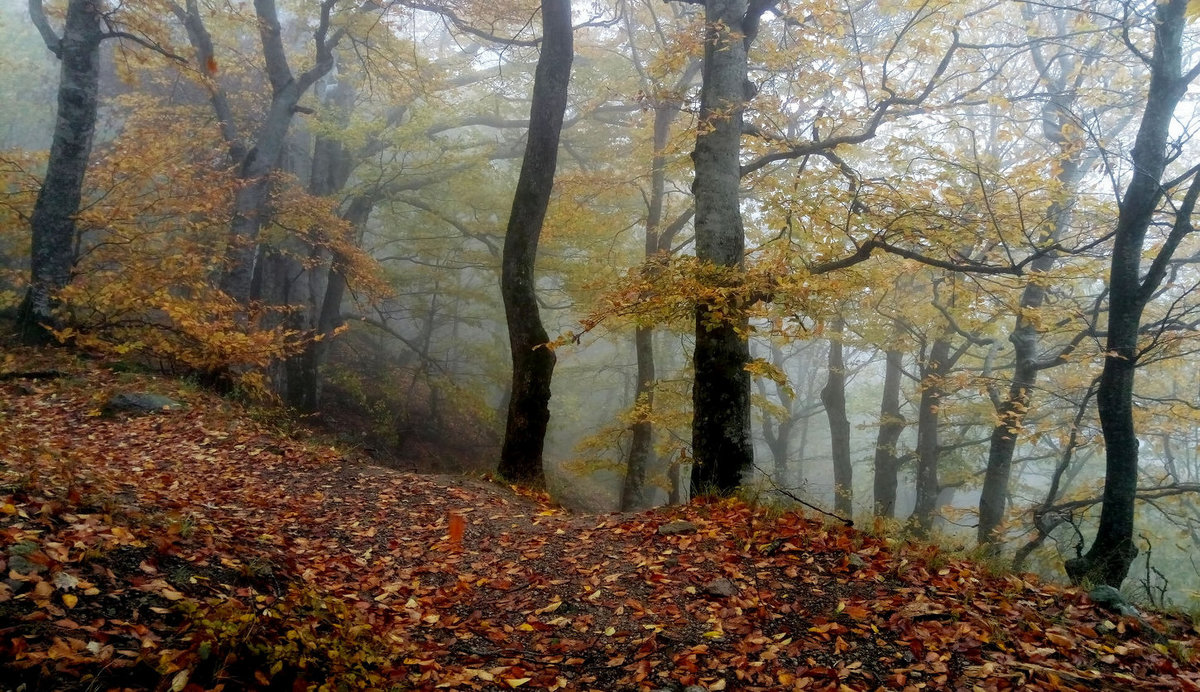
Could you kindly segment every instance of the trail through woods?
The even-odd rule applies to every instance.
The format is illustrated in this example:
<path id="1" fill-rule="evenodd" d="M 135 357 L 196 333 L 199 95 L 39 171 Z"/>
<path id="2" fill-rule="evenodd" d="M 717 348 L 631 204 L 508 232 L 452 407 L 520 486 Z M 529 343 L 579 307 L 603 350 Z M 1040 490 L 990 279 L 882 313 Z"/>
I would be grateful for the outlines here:
<path id="1" fill-rule="evenodd" d="M 932 548 L 885 540 L 790 513 L 779 515 L 735 501 L 713 501 L 637 514 L 569 515 L 540 498 L 480 479 L 417 475 L 380 468 L 318 442 L 288 436 L 230 402 L 167 380 L 115 372 L 98 363 L 72 360 L 60 352 L 21 351 L 5 358 L 0 381 L 0 561 L 0 687 L 36 689 L 156 688 L 161 689 L 301 689 L 326 683 L 377 689 L 719 689 L 1200 689 L 1196 630 L 1182 620 L 1152 614 L 1147 619 L 1161 635 L 1095 606 L 1082 593 L 1015 577 L 994 577 Z M 109 394 L 133 389 L 163 393 L 184 403 L 184 410 L 141 416 L 100 414 Z"/>

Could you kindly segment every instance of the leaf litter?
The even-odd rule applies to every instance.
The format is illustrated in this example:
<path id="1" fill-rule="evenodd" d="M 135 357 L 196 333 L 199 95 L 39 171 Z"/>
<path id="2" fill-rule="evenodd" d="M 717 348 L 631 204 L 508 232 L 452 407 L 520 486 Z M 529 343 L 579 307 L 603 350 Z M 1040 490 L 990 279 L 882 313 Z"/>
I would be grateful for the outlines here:
<path id="1" fill-rule="evenodd" d="M 1189 622 L 1159 614 L 1147 617 L 1156 632 L 1102 610 L 1077 591 L 1018 576 L 990 576 L 974 564 L 945 557 L 931 547 L 886 540 L 791 513 L 775 515 L 734 500 L 713 500 L 637 514 L 571 515 L 539 495 L 472 478 L 420 475 L 381 468 L 316 441 L 288 437 L 227 401 L 146 376 L 135 380 L 187 403 L 185 410 L 159 415 L 107 419 L 95 415 L 104 394 L 131 380 L 95 364 L 64 365 L 61 379 L 0 382 L 0 631 L 0 679 L 32 689 L 327 689 L 764 690 L 909 690 L 1200 689 L 1196 631 Z"/>

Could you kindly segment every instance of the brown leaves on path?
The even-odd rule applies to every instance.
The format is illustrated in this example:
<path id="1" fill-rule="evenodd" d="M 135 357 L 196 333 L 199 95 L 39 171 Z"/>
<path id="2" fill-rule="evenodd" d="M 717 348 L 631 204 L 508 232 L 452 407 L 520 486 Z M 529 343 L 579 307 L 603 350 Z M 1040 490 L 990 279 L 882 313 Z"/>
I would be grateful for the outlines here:
<path id="1" fill-rule="evenodd" d="M 1161 645 L 1076 592 L 1012 577 L 991 578 L 969 563 L 942 558 L 931 548 L 898 545 L 792 514 L 773 517 L 730 500 L 635 515 L 575 516 L 482 480 L 402 474 L 349 459 L 330 448 L 290 439 L 250 419 L 236 407 L 204 393 L 168 392 L 187 403 L 185 412 L 109 420 L 94 415 L 104 394 L 131 377 L 77 364 L 67 378 L 0 382 L 0 555 L 7 581 L 0 582 L 0 676 L 48 689 L 125 686 L 176 689 L 269 687 L 299 689 L 332 681 L 348 687 L 420 689 L 763 689 L 1200 689 L 1195 632 L 1183 622 L 1150 618 L 1172 641 Z M 674 519 L 688 519 L 696 529 L 660 536 L 658 526 Z M 171 383 L 142 379 L 137 386 L 174 389 Z"/>

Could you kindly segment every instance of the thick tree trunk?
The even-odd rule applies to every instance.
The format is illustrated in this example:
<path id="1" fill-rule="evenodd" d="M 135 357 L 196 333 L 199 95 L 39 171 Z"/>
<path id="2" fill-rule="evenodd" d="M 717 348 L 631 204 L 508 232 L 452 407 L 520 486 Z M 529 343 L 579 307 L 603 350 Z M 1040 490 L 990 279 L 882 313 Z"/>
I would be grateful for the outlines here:
<path id="1" fill-rule="evenodd" d="M 1066 563 L 1067 574 L 1075 584 L 1086 581 L 1120 587 L 1138 550 L 1133 542 L 1135 498 L 1138 478 L 1138 441 L 1133 418 L 1132 396 L 1138 355 L 1137 343 L 1143 309 L 1164 276 L 1165 265 L 1182 237 L 1191 231 L 1190 218 L 1197 190 L 1196 179 L 1176 211 L 1171 234 L 1154 259 L 1152 268 L 1143 282 L 1141 266 L 1145 237 L 1161 198 L 1161 183 L 1166 167 L 1170 124 L 1176 107 L 1186 92 L 1190 77 L 1182 74 L 1182 46 L 1188 0 L 1173 0 L 1156 4 L 1155 37 L 1148 97 L 1132 153 L 1131 180 L 1121 200 L 1111 260 L 1106 356 L 1097 396 L 1098 409 L 1105 442 L 1106 470 L 1101 514 L 1096 537 L 1087 553 Z"/>
<path id="2" fill-rule="evenodd" d="M 834 511 L 844 517 L 850 518 L 853 513 L 853 473 L 850 448 L 850 425 L 847 412 L 845 392 L 846 378 L 843 350 L 844 322 L 839 316 L 830 325 L 831 334 L 828 361 L 828 379 L 820 394 L 829 421 L 834 481 Z"/>
<path id="3" fill-rule="evenodd" d="M 874 467 L 874 516 L 893 518 L 895 514 L 898 480 L 897 444 L 906 424 L 900 410 L 900 396 L 902 373 L 902 352 L 890 349 L 886 354 L 885 378 L 881 400 L 878 435 L 875 446 Z"/>
<path id="4" fill-rule="evenodd" d="M 47 329 L 57 325 L 53 311 L 56 305 L 56 294 L 69 283 L 75 258 L 76 234 L 75 215 L 79 212 L 83 185 L 92 146 L 98 106 L 100 47 L 102 39 L 101 6 L 91 0 L 71 0 L 68 5 L 63 35 L 57 38 L 46 23 L 40 0 L 30 0 L 30 12 L 46 40 L 46 46 L 61 60 L 57 118 L 46 172 L 31 218 L 32 243 L 30 287 L 19 312 L 18 324 L 24 338 L 31 342 L 46 342 L 51 337 Z"/>
<path id="5" fill-rule="evenodd" d="M 746 95 L 748 37 L 743 33 L 748 7 L 746 0 L 706 0 L 706 33 L 699 131 L 693 156 L 695 177 L 692 188 L 696 206 L 695 237 L 697 259 L 722 267 L 741 268 L 744 254 L 744 232 L 739 200 L 740 144 Z M 709 492 L 728 493 L 740 485 L 742 473 L 754 463 L 750 431 L 750 377 L 745 367 L 750 358 L 745 333 L 747 322 L 741 305 L 700 305 L 696 309 L 693 400 L 693 495 Z"/>
<path id="6" fill-rule="evenodd" d="M 916 499 L 911 521 L 918 536 L 926 536 L 931 529 L 938 507 L 938 499 L 941 489 L 938 473 L 940 450 L 938 430 L 940 404 L 944 393 L 943 386 L 944 368 L 950 353 L 950 340 L 943 335 L 933 343 L 922 366 L 921 395 L 918 415 L 917 448 Z"/>
<path id="7" fill-rule="evenodd" d="M 506 233 L 502 263 L 501 291 L 505 307 L 513 366 L 512 386 L 499 468 L 499 473 L 510 480 L 535 484 L 544 481 L 542 454 L 549 417 L 550 386 L 555 360 L 554 352 L 545 346 L 549 339 L 541 322 L 537 303 L 534 267 L 539 238 L 552 191 L 559 143 L 567 100 L 567 91 L 573 54 L 570 0 L 542 0 L 543 40 L 535 75 L 527 145 Z"/>

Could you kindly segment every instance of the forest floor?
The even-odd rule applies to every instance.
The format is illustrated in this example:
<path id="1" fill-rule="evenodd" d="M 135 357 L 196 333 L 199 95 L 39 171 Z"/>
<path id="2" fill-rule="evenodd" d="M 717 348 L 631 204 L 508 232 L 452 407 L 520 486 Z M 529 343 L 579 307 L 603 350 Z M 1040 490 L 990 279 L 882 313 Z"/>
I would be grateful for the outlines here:
<path id="1" fill-rule="evenodd" d="M 1200 640 L 1191 621 L 1154 613 L 1139 621 L 1103 611 L 1081 592 L 1014 576 L 996 576 L 930 548 L 729 500 L 705 501 L 638 514 L 570 515 L 537 496 L 479 479 L 408 474 L 376 467 L 314 440 L 292 435 L 235 403 L 171 380 L 120 372 L 62 351 L 8 350 L 0 367 L 0 690 L 132 689 L 346 689 L 845 690 L 874 689 L 1200 689 Z M 103 415 L 103 404 L 114 391 L 155 391 L 183 402 L 182 410 L 139 416 Z"/>

